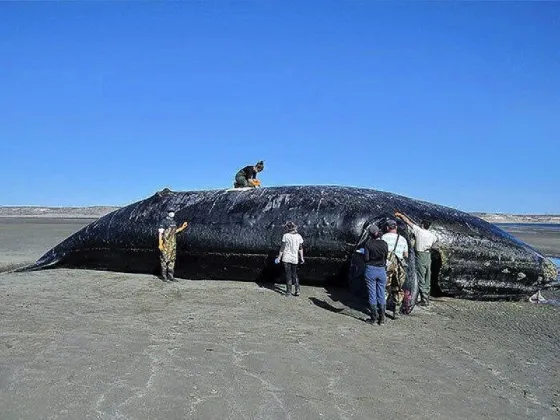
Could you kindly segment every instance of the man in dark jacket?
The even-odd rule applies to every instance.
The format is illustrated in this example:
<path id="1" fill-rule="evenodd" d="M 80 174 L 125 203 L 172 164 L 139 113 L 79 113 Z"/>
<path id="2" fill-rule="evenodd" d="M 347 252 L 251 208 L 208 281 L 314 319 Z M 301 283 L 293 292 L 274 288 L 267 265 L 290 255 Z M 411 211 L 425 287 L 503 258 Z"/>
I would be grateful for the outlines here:
<path id="1" fill-rule="evenodd" d="M 379 317 L 379 325 L 385 323 L 385 313 L 386 305 L 385 290 L 387 281 L 386 268 L 386 264 L 388 253 L 388 246 L 386 242 L 381 239 L 381 230 L 374 224 L 368 227 L 369 237 L 364 246 L 364 258 L 366 266 L 365 271 L 365 277 L 369 298 L 369 305 L 371 313 L 370 323 L 375 323 Z"/>
<path id="2" fill-rule="evenodd" d="M 256 187 L 260 184 L 257 179 L 257 173 L 261 172 L 264 168 L 264 161 L 260 161 L 255 165 L 250 165 L 245 167 L 238 171 L 235 177 L 234 188 Z"/>

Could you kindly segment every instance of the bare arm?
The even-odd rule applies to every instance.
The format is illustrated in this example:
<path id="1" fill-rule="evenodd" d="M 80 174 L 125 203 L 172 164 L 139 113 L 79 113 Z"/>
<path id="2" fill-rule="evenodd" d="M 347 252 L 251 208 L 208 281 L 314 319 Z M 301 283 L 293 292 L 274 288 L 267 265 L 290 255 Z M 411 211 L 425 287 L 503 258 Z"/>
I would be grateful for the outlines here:
<path id="1" fill-rule="evenodd" d="M 185 221 L 177 230 L 177 233 L 179 233 L 186 229 L 187 225 L 188 227 L 188 222 Z"/>
<path id="2" fill-rule="evenodd" d="M 299 250 L 299 256 L 301 261 L 304 261 L 303 249 L 302 245 L 300 245 Z"/>
<path id="3" fill-rule="evenodd" d="M 158 231 L 158 247 L 161 251 L 163 248 L 163 230 L 161 227 Z"/>
<path id="4" fill-rule="evenodd" d="M 414 223 L 404 214 L 399 212 L 395 212 L 395 217 L 397 217 L 404 221 L 406 224 L 412 228 L 414 225 Z"/>

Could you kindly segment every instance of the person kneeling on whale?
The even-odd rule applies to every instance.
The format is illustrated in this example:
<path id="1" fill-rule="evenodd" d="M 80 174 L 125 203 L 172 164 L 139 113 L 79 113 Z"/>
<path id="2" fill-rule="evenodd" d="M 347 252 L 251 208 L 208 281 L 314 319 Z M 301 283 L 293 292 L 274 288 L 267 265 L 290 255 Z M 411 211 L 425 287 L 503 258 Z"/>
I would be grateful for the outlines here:
<path id="1" fill-rule="evenodd" d="M 368 291 L 368 300 L 371 318 L 366 322 L 373 323 L 378 322 L 381 326 L 385 321 L 385 313 L 386 305 L 385 290 L 387 281 L 386 268 L 386 264 L 388 253 L 388 246 L 386 242 L 381 239 L 381 232 L 377 225 L 373 224 L 368 229 L 369 237 L 364 246 L 364 258 L 366 266 L 365 271 L 365 279 Z"/>
<path id="2" fill-rule="evenodd" d="M 176 281 L 174 277 L 174 269 L 176 258 L 176 235 L 184 230 L 188 226 L 188 222 L 185 221 L 179 228 L 174 220 L 175 214 L 174 209 L 170 208 L 168 211 L 167 215 L 161 222 L 158 229 L 158 245 L 160 252 L 161 274 L 162 281 Z"/>
<path id="3" fill-rule="evenodd" d="M 288 232 L 283 235 L 281 248 L 278 256 L 275 260 L 276 265 L 282 261 L 284 266 L 286 283 L 286 290 L 285 295 L 290 296 L 292 292 L 292 284 L 295 284 L 295 296 L 299 296 L 300 290 L 299 278 L 297 272 L 298 263 L 304 264 L 303 249 L 302 245 L 304 241 L 301 235 L 297 231 L 297 227 L 294 222 L 288 221 L 286 225 Z"/>
<path id="4" fill-rule="evenodd" d="M 261 172 L 264 168 L 264 161 L 260 161 L 255 165 L 250 165 L 245 167 L 238 171 L 235 177 L 234 188 L 241 188 L 252 187 L 254 188 L 260 186 L 260 182 L 257 178 L 257 173 Z"/>

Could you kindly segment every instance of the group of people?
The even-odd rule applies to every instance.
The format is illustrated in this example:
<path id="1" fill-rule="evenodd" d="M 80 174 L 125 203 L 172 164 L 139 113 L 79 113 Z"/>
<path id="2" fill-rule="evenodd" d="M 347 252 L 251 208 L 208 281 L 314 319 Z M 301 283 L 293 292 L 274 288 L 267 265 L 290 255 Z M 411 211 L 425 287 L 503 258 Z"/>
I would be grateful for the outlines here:
<path id="1" fill-rule="evenodd" d="M 397 222 L 391 219 L 386 222 L 387 233 L 383 234 L 377 225 L 373 224 L 368 229 L 368 238 L 363 247 L 357 250 L 363 257 L 365 264 L 365 280 L 368 292 L 368 309 L 371 315 L 367 322 L 381 324 L 385 323 L 386 302 L 388 296 L 394 305 L 393 314 L 395 320 L 399 315 L 404 296 L 403 286 L 406 280 L 406 274 L 407 260 L 409 256 L 408 241 L 397 232 Z M 429 301 L 431 281 L 431 250 L 437 242 L 437 236 L 429 230 L 430 222 L 422 221 L 421 226 L 416 225 L 409 217 L 397 211 L 394 217 L 401 218 L 411 229 L 415 238 L 414 246 L 416 267 L 420 296 L 420 306 L 429 306 Z"/>
<path id="2" fill-rule="evenodd" d="M 294 222 L 288 221 L 285 226 L 287 231 L 283 236 L 279 253 L 275 260 L 275 264 L 283 263 L 285 275 L 286 286 L 285 295 L 290 297 L 293 291 L 292 286 L 296 287 L 293 296 L 299 296 L 300 292 L 300 285 L 297 270 L 298 265 L 304 263 L 303 246 L 304 241 L 302 237 L 297 231 L 297 227 Z M 164 281 L 176 281 L 174 274 L 174 269 L 176 258 L 176 236 L 188 227 L 188 222 L 184 222 L 178 227 L 175 221 L 175 210 L 170 208 L 166 216 L 161 222 L 158 229 L 158 245 L 160 252 L 161 278 Z"/>
<path id="3" fill-rule="evenodd" d="M 282 244 L 278 256 L 275 260 L 276 264 L 283 263 L 285 273 L 286 285 L 285 295 L 288 296 L 292 295 L 292 284 L 295 288 L 294 296 L 299 296 L 300 290 L 299 278 L 297 274 L 297 266 L 304 263 L 303 250 L 303 238 L 297 231 L 297 227 L 294 222 L 288 221 L 285 226 L 287 231 L 282 238 Z M 161 279 L 164 281 L 176 281 L 174 275 L 174 269 L 176 258 L 176 236 L 188 227 L 188 222 L 184 222 L 178 227 L 175 220 L 175 209 L 169 208 L 166 217 L 162 220 L 158 228 L 158 247 L 160 251 Z M 258 187 L 260 184 L 257 179 L 257 174 L 264 169 L 264 162 L 260 161 L 255 165 L 250 165 L 239 170 L 235 177 L 234 188 Z"/>
<path id="4" fill-rule="evenodd" d="M 283 263 L 285 275 L 286 286 L 285 295 L 292 296 L 292 286 L 296 287 L 293 296 L 299 296 L 300 292 L 300 285 L 297 270 L 298 265 L 304 263 L 303 250 L 303 238 L 297 231 L 297 227 L 294 222 L 290 221 L 285 224 L 287 231 L 282 238 L 282 244 L 278 255 L 275 260 L 275 264 Z M 234 183 L 234 188 L 255 188 L 260 186 L 260 182 L 257 178 L 257 173 L 264 171 L 264 161 L 260 161 L 255 165 L 250 165 L 243 168 L 236 173 Z"/>
<path id="5" fill-rule="evenodd" d="M 368 309 L 371 315 L 367 322 L 384 324 L 387 298 L 391 299 L 393 306 L 393 317 L 398 318 L 404 297 L 403 286 L 406 280 L 406 270 L 409 252 L 407 239 L 397 232 L 397 222 L 390 218 L 385 224 L 386 231 L 384 235 L 376 224 L 368 226 L 368 238 L 362 248 L 355 251 L 362 254 L 365 265 L 365 281 L 368 293 Z M 431 274 L 431 251 L 438 239 L 430 230 L 430 222 L 422 221 L 419 227 L 409 217 L 402 213 L 395 211 L 395 217 L 401 219 L 410 227 L 415 238 L 414 244 L 416 268 L 420 295 L 420 306 L 429 306 Z M 285 224 L 287 232 L 283 235 L 281 247 L 274 264 L 282 263 L 284 267 L 286 285 L 285 296 L 300 296 L 300 284 L 297 272 L 298 265 L 304 263 L 303 246 L 304 241 L 294 222 L 290 221 Z M 167 216 L 160 224 L 158 232 L 162 281 L 175 281 L 174 270 L 176 255 L 176 235 L 182 232 L 188 225 L 187 221 L 178 226 L 174 220 L 175 210 L 169 208 Z M 249 165 L 238 171 L 235 177 L 234 188 L 259 187 L 260 183 L 256 177 L 264 168 L 264 162 L 260 161 L 255 165 Z M 295 287 L 294 293 L 291 286 Z"/>

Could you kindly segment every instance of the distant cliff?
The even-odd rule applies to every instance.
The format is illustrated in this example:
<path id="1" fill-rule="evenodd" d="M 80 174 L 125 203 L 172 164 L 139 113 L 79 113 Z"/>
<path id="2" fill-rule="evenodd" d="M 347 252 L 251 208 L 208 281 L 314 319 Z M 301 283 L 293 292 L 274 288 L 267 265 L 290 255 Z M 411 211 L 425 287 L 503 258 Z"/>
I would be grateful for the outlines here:
<path id="1" fill-rule="evenodd" d="M 106 206 L 78 207 L 60 207 L 10 206 L 2 206 L 0 209 L 0 217 L 30 217 L 53 218 L 87 218 L 96 219 L 118 209 L 120 207 Z"/>
<path id="2" fill-rule="evenodd" d="M 560 224 L 560 215 L 522 215 L 506 214 L 484 213 L 470 213 L 475 216 L 479 217 L 491 223 L 537 223 Z"/>

